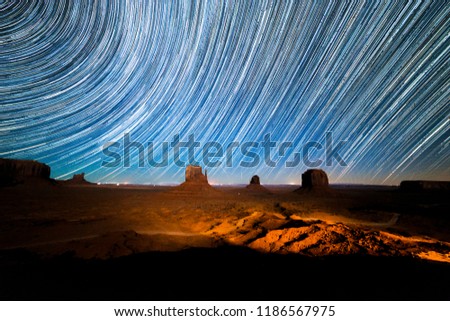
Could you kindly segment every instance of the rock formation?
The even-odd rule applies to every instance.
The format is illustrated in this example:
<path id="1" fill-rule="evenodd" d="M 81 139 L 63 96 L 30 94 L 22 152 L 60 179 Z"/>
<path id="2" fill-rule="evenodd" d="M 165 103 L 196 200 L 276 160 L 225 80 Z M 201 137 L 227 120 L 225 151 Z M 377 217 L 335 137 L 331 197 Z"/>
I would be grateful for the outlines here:
<path id="1" fill-rule="evenodd" d="M 250 185 L 260 185 L 260 180 L 259 176 L 255 175 L 251 178 L 250 183 Z"/>
<path id="2" fill-rule="evenodd" d="M 206 173 L 205 176 L 202 172 L 202 168 L 199 166 L 189 165 L 186 167 L 185 176 L 185 182 L 195 183 L 200 184 L 204 184 L 204 183 L 208 184 L 207 175 Z"/>
<path id="3" fill-rule="evenodd" d="M 185 182 L 171 190 L 176 193 L 182 193 L 193 194 L 217 192 L 208 182 L 207 173 L 203 174 L 201 166 L 187 165 L 185 172 Z"/>
<path id="4" fill-rule="evenodd" d="M 51 168 L 47 165 L 36 161 L 30 160 L 2 159 L 0 159 L 0 186 L 10 186 L 29 182 L 33 181 L 34 182 L 42 181 L 46 182 L 50 182 L 50 174 Z"/>
<path id="5" fill-rule="evenodd" d="M 246 189 L 252 192 L 259 192 L 270 193 L 270 191 L 260 184 L 260 180 L 259 176 L 255 175 L 251 178 L 249 185 L 247 185 Z"/>
<path id="6" fill-rule="evenodd" d="M 411 192 L 428 191 L 450 191 L 450 182 L 446 181 L 433 181 L 417 180 L 415 181 L 402 181 L 400 184 L 400 190 L 405 191 Z"/>
<path id="7" fill-rule="evenodd" d="M 302 188 L 309 188 L 307 189 L 316 188 L 328 188 L 329 184 L 328 178 L 326 173 L 323 170 L 319 169 L 310 169 L 308 170 L 302 174 Z"/>
<path id="8" fill-rule="evenodd" d="M 94 184 L 88 181 L 84 178 L 85 174 L 86 173 L 81 173 L 79 174 L 74 174 L 72 178 L 61 182 L 65 183 L 63 184 L 76 185 L 87 185 Z"/>
<path id="9" fill-rule="evenodd" d="M 328 178 L 326 172 L 320 169 L 310 169 L 302 174 L 302 186 L 295 192 L 313 192 L 317 194 L 332 195 L 331 190 L 329 187 L 329 183 Z"/>

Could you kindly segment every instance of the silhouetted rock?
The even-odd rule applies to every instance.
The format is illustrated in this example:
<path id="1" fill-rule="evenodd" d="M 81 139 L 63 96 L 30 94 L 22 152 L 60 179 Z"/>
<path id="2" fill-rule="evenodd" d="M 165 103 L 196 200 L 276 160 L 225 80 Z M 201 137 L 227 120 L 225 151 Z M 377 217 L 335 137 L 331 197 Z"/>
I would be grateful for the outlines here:
<path id="1" fill-rule="evenodd" d="M 82 173 L 78 174 L 74 174 L 72 178 L 68 180 L 62 181 L 64 184 L 75 185 L 87 185 L 94 184 L 90 182 L 86 180 L 85 181 L 84 175 L 85 177 L 85 173 Z"/>
<path id="2" fill-rule="evenodd" d="M 433 181 L 418 180 L 414 181 L 402 181 L 400 184 L 400 189 L 403 191 L 413 191 L 411 192 L 431 190 L 436 191 L 450 191 L 450 182 L 448 181 Z"/>
<path id="3" fill-rule="evenodd" d="M 259 176 L 255 175 L 251 178 L 250 183 L 250 185 L 260 185 L 260 180 Z"/>
<path id="4" fill-rule="evenodd" d="M 265 186 L 260 185 L 260 180 L 259 176 L 255 175 L 251 178 L 249 186 L 248 184 L 247 186 L 247 190 L 249 190 L 253 192 L 259 192 L 268 193 L 272 193 L 264 187 Z"/>
<path id="5" fill-rule="evenodd" d="M 36 161 L 30 160 L 2 159 L 0 159 L 0 185 L 5 186 L 9 186 L 33 181 L 45 181 L 50 182 L 50 174 L 51 168 L 47 165 Z"/>
<path id="6" fill-rule="evenodd" d="M 294 191 L 297 192 L 304 193 L 304 192 L 319 196 L 331 196 L 337 193 L 329 187 L 329 183 L 327 175 L 324 170 L 318 169 L 310 169 L 302 174 L 302 186 Z"/>
<path id="7" fill-rule="evenodd" d="M 327 188 L 329 185 L 329 183 L 327 175 L 324 170 L 318 169 L 310 169 L 308 170 L 302 174 L 302 188 L 309 188 L 309 189 L 318 187 L 321 188 Z"/>

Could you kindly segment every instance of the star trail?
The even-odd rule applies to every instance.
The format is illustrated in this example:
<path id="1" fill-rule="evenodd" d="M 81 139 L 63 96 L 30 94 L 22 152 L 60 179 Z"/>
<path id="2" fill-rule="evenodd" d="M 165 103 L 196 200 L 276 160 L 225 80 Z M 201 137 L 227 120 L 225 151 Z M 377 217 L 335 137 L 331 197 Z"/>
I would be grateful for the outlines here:
<path id="1" fill-rule="evenodd" d="M 293 146 L 282 156 L 275 154 L 277 166 L 269 167 L 263 162 L 254 168 L 243 168 L 238 164 L 243 156 L 236 153 L 235 166 L 211 168 L 208 173 L 212 183 L 246 183 L 253 174 L 258 174 L 264 183 L 300 183 L 300 175 L 307 167 L 304 163 L 290 169 L 284 165 L 308 141 L 324 142 L 326 132 L 331 132 L 335 141 L 346 141 L 340 152 L 348 165 L 320 166 L 329 174 L 331 183 L 397 184 L 404 179 L 425 179 L 450 180 L 450 85 L 450 3 L 446 1 L 396 3 L 351 1 L 188 1 L 63 0 L 59 1 L 0 1 L 0 157 L 38 160 L 52 166 L 52 177 L 65 179 L 76 173 L 85 172 L 87 179 L 96 182 L 120 182 L 162 184 L 182 181 L 184 169 L 174 165 L 171 160 L 165 168 L 139 167 L 137 159 L 130 167 L 106 168 L 100 165 L 105 158 L 101 148 L 109 142 L 121 141 L 127 132 L 134 141 L 155 143 L 157 155 L 161 142 L 170 142 L 177 133 L 184 140 L 192 133 L 201 144 L 214 141 L 224 145 L 234 142 L 261 141 L 268 132 L 276 143 L 292 142 Z"/>

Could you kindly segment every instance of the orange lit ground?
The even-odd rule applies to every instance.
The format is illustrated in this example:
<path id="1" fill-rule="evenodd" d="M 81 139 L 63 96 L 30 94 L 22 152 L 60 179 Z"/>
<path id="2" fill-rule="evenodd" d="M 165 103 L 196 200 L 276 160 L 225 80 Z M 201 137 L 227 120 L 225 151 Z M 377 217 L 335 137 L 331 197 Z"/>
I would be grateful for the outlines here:
<path id="1" fill-rule="evenodd" d="M 250 191 L 242 187 L 223 187 L 199 193 L 167 187 L 42 186 L 38 189 L 32 186 L 1 189 L 0 240 L 0 262 L 3 273 L 0 280 L 0 296 L 7 299 L 90 299 L 178 299 L 219 298 L 238 299 L 450 299 L 448 292 L 450 269 L 450 227 L 448 195 L 432 193 L 422 194 L 405 194 L 391 188 L 339 188 L 330 193 L 293 193 L 294 186 L 269 186 L 270 195 L 264 191 Z"/>

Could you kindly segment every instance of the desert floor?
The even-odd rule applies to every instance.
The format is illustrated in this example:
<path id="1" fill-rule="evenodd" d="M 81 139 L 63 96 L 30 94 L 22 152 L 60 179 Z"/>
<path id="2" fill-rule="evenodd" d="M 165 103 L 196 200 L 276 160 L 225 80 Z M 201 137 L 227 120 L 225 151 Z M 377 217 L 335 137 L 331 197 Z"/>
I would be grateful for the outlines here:
<path id="1" fill-rule="evenodd" d="M 294 186 L 269 186 L 265 189 L 248 190 L 245 186 L 217 187 L 213 190 L 182 190 L 170 187 L 130 186 L 68 186 L 43 184 L 38 186 L 25 185 L 0 189 L 0 299 L 7 300 L 92 300 L 217 300 L 347 300 L 450 300 L 450 200 L 448 192 L 404 193 L 393 187 L 337 186 L 328 191 L 296 192 Z"/>

